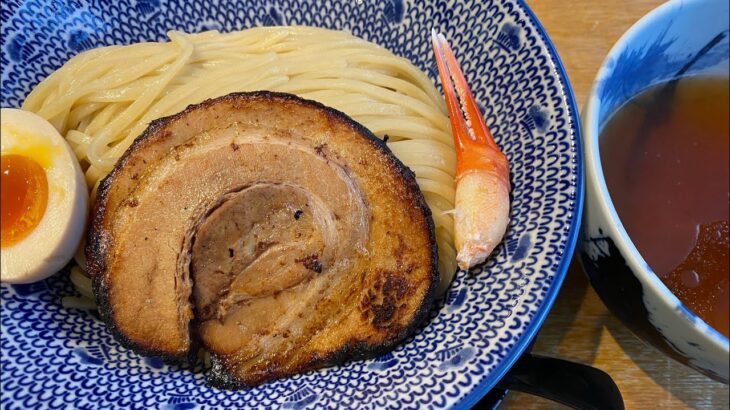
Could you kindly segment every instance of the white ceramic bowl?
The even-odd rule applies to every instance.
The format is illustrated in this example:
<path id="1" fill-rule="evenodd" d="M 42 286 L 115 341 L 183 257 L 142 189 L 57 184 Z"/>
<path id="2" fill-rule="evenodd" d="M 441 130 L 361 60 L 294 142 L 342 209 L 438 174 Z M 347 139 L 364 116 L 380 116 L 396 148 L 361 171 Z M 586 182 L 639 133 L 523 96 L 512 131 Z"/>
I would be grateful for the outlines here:
<path id="1" fill-rule="evenodd" d="M 639 253 L 627 234 L 612 204 L 603 175 L 599 150 L 599 133 L 612 114 L 624 103 L 648 87 L 669 80 L 708 44 L 715 44 L 692 65 L 685 75 L 708 74 L 728 75 L 728 0 L 676 0 L 663 4 L 636 23 L 615 45 L 601 67 L 583 113 L 583 136 L 586 165 L 586 202 L 579 248 L 582 264 L 592 284 L 606 305 L 638 336 L 673 358 L 717 380 L 728 383 L 729 369 L 729 339 L 710 327 L 681 303 L 654 273 Z"/>

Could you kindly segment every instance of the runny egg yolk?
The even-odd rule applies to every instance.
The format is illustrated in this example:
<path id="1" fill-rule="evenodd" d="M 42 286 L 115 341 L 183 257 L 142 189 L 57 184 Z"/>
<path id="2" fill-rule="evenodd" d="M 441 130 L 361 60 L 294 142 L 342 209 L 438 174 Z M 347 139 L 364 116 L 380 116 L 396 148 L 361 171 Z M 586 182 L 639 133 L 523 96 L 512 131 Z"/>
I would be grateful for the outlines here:
<path id="1" fill-rule="evenodd" d="M 1 230 L 0 246 L 4 248 L 15 244 L 31 233 L 41 220 L 46 210 L 48 199 L 48 185 L 46 173 L 43 167 L 33 160 L 25 156 L 14 154 L 0 156 L 1 178 L 0 182 L 1 190 L 1 216 L 0 220 Z"/>

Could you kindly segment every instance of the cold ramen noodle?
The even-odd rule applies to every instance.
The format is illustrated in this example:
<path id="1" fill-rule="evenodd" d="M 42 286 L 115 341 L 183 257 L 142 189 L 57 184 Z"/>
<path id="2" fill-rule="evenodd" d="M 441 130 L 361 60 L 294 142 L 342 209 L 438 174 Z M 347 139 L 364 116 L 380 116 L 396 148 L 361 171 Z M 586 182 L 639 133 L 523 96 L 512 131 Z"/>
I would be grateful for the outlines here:
<path id="1" fill-rule="evenodd" d="M 273 27 L 227 33 L 169 33 L 170 41 L 99 48 L 77 55 L 33 89 L 21 108 L 40 116 L 65 137 L 79 161 L 94 200 L 84 252 L 78 253 L 70 278 L 82 296 L 63 300 L 67 306 L 92 308 L 96 300 L 101 315 L 118 340 L 137 351 L 172 360 L 193 360 L 201 347 L 211 355 L 210 383 L 229 388 L 248 386 L 388 350 L 409 335 L 425 315 L 435 296 L 449 286 L 458 265 L 466 269 L 484 261 L 501 239 L 509 218 L 508 162 L 491 137 L 446 39 L 434 32 L 432 39 L 447 105 L 429 79 L 410 63 L 378 46 L 343 32 L 303 27 Z"/>

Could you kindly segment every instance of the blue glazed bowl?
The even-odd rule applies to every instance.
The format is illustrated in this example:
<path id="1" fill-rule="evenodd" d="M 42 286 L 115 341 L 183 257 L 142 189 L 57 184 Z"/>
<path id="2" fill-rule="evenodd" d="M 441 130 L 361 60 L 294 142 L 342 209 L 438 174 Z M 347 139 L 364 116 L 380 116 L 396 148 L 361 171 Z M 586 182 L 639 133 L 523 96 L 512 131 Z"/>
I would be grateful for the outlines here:
<path id="1" fill-rule="evenodd" d="M 261 25 L 302 24 L 349 30 L 410 60 L 436 80 L 436 70 L 429 41 L 431 27 L 444 31 L 454 47 L 496 139 L 510 159 L 513 189 L 511 223 L 506 238 L 488 263 L 470 275 L 460 274 L 444 301 L 439 302 L 418 332 L 387 355 L 372 360 L 355 362 L 282 380 L 244 391 L 221 391 L 206 386 L 203 369 L 168 366 L 155 359 L 143 357 L 118 345 L 93 312 L 62 308 L 61 297 L 75 294 L 67 275 L 59 274 L 43 282 L 22 286 L 1 285 L 2 409 L 55 408 L 295 408 L 465 408 L 474 404 L 498 382 L 526 349 L 550 308 L 565 275 L 576 240 L 582 205 L 582 165 L 579 127 L 573 96 L 557 55 L 541 25 L 521 1 L 343 1 L 269 0 L 264 1 L 86 0 L 6 0 L 2 2 L 1 89 L 3 107 L 18 107 L 32 87 L 74 55 L 91 47 L 164 39 L 168 29 L 196 32 L 209 29 L 227 31 Z"/>
<path id="2" fill-rule="evenodd" d="M 673 358 L 717 380 L 727 383 L 730 369 L 728 339 L 710 327 L 685 307 L 651 270 L 629 238 L 612 204 L 603 175 L 599 151 L 599 134 L 605 123 L 620 106 L 649 86 L 669 80 L 708 44 L 714 43 L 713 47 L 693 64 L 686 75 L 708 74 L 728 76 L 728 0 L 684 0 L 665 3 L 635 24 L 615 45 L 601 67 L 583 114 L 583 122 L 587 193 L 579 250 L 581 262 L 594 287 L 606 305 L 638 336 Z"/>

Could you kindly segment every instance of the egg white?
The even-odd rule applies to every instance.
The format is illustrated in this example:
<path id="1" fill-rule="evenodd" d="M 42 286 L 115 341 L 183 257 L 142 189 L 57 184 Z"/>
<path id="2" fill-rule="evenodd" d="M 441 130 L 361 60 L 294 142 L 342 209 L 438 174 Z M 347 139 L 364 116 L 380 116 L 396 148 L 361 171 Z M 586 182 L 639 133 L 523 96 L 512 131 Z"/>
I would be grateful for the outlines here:
<path id="1" fill-rule="evenodd" d="M 45 168 L 48 185 L 48 201 L 44 215 L 36 227 L 22 240 L 10 246 L 3 247 L 0 251 L 0 281 L 8 283 L 28 283 L 44 279 L 56 273 L 69 262 L 78 247 L 85 229 L 88 201 L 88 191 L 81 169 L 73 151 L 56 129 L 44 119 L 30 112 L 14 109 L 1 108 L 0 113 L 0 151 L 4 154 L 16 154 L 23 155 L 35 160 Z"/>

